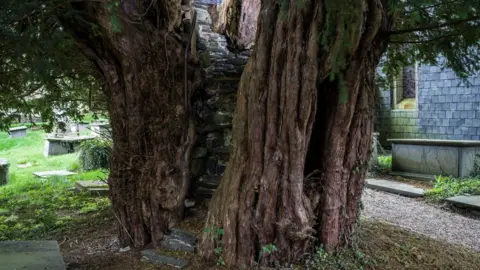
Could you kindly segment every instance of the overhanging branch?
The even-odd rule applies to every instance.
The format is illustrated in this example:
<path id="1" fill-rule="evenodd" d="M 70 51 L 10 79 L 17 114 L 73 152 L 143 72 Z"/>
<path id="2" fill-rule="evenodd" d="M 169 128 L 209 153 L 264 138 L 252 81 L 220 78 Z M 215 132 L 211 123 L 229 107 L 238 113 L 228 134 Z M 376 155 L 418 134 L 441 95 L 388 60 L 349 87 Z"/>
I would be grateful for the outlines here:
<path id="1" fill-rule="evenodd" d="M 417 27 L 394 30 L 386 32 L 387 35 L 397 35 L 414 32 L 431 30 L 435 30 L 440 28 L 445 27 L 463 24 L 466 23 L 478 20 L 480 20 L 480 16 L 475 16 L 466 19 L 462 19 L 450 21 L 445 23 L 438 23 L 421 26 Z"/>

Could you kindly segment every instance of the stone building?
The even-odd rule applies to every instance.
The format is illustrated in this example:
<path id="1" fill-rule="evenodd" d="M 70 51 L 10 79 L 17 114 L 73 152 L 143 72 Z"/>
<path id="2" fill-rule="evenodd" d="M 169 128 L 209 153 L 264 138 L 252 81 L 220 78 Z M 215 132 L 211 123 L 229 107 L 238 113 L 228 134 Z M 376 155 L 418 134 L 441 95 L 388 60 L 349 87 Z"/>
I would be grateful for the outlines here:
<path id="1" fill-rule="evenodd" d="M 412 67 L 405 67 L 395 80 L 392 89 L 378 89 L 375 127 L 376 131 L 380 133 L 379 138 L 382 144 L 388 146 L 386 139 L 392 138 L 423 139 L 475 140 L 480 140 L 480 73 L 468 78 L 469 83 L 465 83 L 451 70 L 436 66 L 416 65 Z"/>

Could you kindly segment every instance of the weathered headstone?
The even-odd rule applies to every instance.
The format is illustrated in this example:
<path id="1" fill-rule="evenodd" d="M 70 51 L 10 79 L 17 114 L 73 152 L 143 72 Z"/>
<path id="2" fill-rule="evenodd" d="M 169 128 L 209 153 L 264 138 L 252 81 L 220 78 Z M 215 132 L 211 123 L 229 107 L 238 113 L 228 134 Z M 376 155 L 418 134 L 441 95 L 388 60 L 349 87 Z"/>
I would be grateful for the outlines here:
<path id="1" fill-rule="evenodd" d="M 76 175 L 76 173 L 64 170 L 56 170 L 58 171 L 53 171 L 35 172 L 33 174 L 34 176 L 42 178 L 56 177 L 60 177 Z"/>
<path id="2" fill-rule="evenodd" d="M 0 241 L 0 270 L 38 270 L 42 269 L 55 270 L 66 270 L 65 265 L 59 249 L 59 247 L 56 241 Z"/>
<path id="3" fill-rule="evenodd" d="M 5 159 L 1 159 L 0 157 L 0 186 L 3 185 L 7 184 L 8 182 L 9 168 L 9 164 L 7 160 Z"/>
<path id="4" fill-rule="evenodd" d="M 27 134 L 27 127 L 25 126 L 20 126 L 22 127 L 17 127 L 9 129 L 9 137 L 12 138 L 21 138 L 26 136 Z"/>
<path id="5" fill-rule="evenodd" d="M 167 265 L 182 269 L 183 268 L 187 266 L 188 266 L 188 262 L 186 260 L 158 254 L 153 250 L 145 250 L 140 253 L 146 258 L 146 259 L 152 263 L 162 265 Z"/>
<path id="6" fill-rule="evenodd" d="M 378 156 L 378 137 L 379 133 L 373 133 L 372 144 L 372 149 L 371 156 L 369 162 L 369 169 L 371 170 L 373 169 L 379 165 Z"/>

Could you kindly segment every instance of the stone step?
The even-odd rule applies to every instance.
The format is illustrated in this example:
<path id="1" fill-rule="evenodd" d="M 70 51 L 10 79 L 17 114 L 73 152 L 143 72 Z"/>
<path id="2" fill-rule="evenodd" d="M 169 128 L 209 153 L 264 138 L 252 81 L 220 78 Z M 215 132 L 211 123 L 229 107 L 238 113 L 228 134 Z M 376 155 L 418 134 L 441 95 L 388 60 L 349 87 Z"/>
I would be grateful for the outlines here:
<path id="1" fill-rule="evenodd" d="M 450 197 L 452 198 L 448 198 L 445 200 L 456 205 L 460 206 L 477 210 L 480 210 L 480 195 L 469 196 L 465 195 L 459 195 L 461 196 Z"/>
<path id="2" fill-rule="evenodd" d="M 365 186 L 369 188 L 396 194 L 403 195 L 409 197 L 424 197 L 424 190 L 409 184 L 394 181 L 377 179 L 367 179 Z"/>
<path id="3" fill-rule="evenodd" d="M 46 269 L 53 270 L 64 270 L 66 269 L 57 241 L 0 241 L 0 269 L 11 270 L 15 269 L 30 270 Z"/>
<path id="4" fill-rule="evenodd" d="M 434 181 L 436 176 L 432 175 L 416 173 L 400 172 L 396 171 L 392 171 L 390 174 L 390 175 L 403 177 L 406 178 L 415 180 L 428 181 Z"/>
<path id="5" fill-rule="evenodd" d="M 153 250 L 145 250 L 141 252 L 142 256 L 146 258 L 149 261 L 154 264 L 161 265 L 166 265 L 173 266 L 173 267 L 181 269 L 186 267 L 187 265 L 188 267 L 188 263 L 186 260 L 168 256 L 161 255 L 157 253 Z"/>

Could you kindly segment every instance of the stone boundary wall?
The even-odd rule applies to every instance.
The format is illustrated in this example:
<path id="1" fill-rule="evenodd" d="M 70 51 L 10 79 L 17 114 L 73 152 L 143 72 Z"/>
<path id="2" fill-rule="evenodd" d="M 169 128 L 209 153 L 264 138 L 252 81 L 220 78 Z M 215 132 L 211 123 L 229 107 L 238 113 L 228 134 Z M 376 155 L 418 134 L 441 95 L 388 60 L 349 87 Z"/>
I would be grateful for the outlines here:
<path id="1" fill-rule="evenodd" d="M 202 65 L 204 76 L 203 88 L 199 92 L 200 97 L 196 98 L 193 106 L 198 118 L 197 130 L 198 134 L 197 145 L 192 154 L 191 175 L 195 190 L 195 196 L 206 197 L 211 196 L 218 185 L 226 167 L 231 147 L 231 132 L 233 115 L 236 104 L 236 94 L 241 75 L 250 55 L 250 50 L 237 54 L 228 51 L 226 37 L 212 31 L 212 20 L 208 11 L 209 5 L 218 1 L 204 0 L 194 2 L 197 14 L 196 31 L 196 51 Z"/>
<path id="2" fill-rule="evenodd" d="M 435 66 L 418 66 L 418 110 L 392 110 L 391 97 L 391 91 L 380 89 L 377 96 L 375 128 L 380 134 L 379 138 L 382 145 L 389 146 L 386 140 L 390 138 L 408 138 L 466 140 L 480 140 L 480 74 L 476 74 L 468 79 L 471 85 L 467 86 L 457 77 L 453 71 Z"/>

